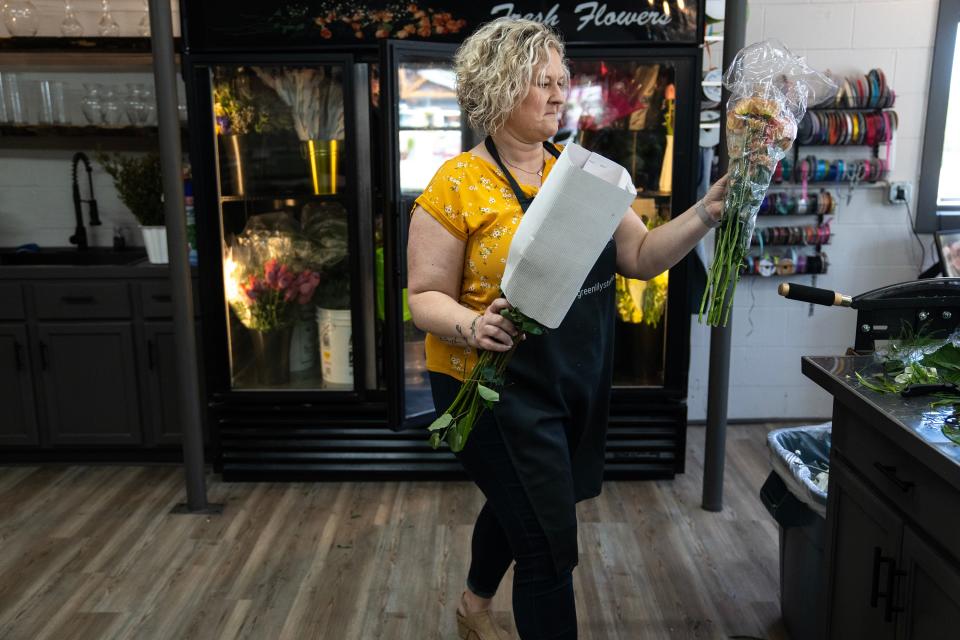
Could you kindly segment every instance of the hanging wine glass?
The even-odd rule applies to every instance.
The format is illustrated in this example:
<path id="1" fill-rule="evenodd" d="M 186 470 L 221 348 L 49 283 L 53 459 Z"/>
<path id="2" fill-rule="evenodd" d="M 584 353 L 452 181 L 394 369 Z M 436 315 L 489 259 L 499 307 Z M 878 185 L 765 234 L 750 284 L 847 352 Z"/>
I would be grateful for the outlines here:
<path id="1" fill-rule="evenodd" d="M 64 37 L 81 37 L 83 34 L 83 26 L 78 20 L 73 9 L 71 0 L 64 0 L 64 17 L 61 23 L 61 32 Z"/>
<path id="2" fill-rule="evenodd" d="M 12 0 L 4 3 L 3 8 L 5 26 L 12 36 L 25 36 L 30 37 L 35 36 L 38 30 L 39 23 L 36 9 L 30 0 L 20 0 L 14 1 Z"/>
<path id="3" fill-rule="evenodd" d="M 98 24 L 98 32 L 101 37 L 115 37 L 119 35 L 119 25 L 114 19 L 110 11 L 109 0 L 101 0 L 101 15 Z"/>
<path id="4" fill-rule="evenodd" d="M 141 37 L 149 37 L 151 32 L 150 29 L 150 21 L 148 0 L 143 0 L 143 6 L 144 14 L 138 24 L 138 32 Z"/>

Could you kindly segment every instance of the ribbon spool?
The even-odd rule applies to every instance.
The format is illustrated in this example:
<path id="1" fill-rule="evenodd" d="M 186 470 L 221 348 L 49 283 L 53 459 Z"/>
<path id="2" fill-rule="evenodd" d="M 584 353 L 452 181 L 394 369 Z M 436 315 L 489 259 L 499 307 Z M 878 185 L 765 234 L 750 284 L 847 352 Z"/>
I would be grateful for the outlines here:
<path id="1" fill-rule="evenodd" d="M 827 101 L 819 104 L 814 108 L 845 108 L 849 109 L 862 108 L 868 109 L 873 108 L 880 109 L 893 107 L 896 97 L 895 93 L 888 85 L 883 71 L 879 69 L 872 69 L 864 76 L 850 76 L 838 83 L 839 91 Z"/>
<path id="2" fill-rule="evenodd" d="M 774 174 L 775 181 L 779 184 L 790 181 L 802 184 L 806 174 L 808 183 L 813 182 L 846 183 L 867 181 L 873 183 L 881 180 L 886 177 L 891 145 L 889 140 L 886 144 L 886 159 L 878 158 L 866 158 L 855 160 L 827 160 L 819 159 L 813 155 L 808 155 L 798 160 L 796 168 L 786 159 L 777 164 Z"/>
<path id="3" fill-rule="evenodd" d="M 856 145 L 872 146 L 890 142 L 898 126 L 898 117 L 895 111 L 859 111 L 850 113 L 826 110 L 824 111 L 808 111 L 798 127 L 797 143 L 811 145 L 829 145 L 833 146 Z"/>

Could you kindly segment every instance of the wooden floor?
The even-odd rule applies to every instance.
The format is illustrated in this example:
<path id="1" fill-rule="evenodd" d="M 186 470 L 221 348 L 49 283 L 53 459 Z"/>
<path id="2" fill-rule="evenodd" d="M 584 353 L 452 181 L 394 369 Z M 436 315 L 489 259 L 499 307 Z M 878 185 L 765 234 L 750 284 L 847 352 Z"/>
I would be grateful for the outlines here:
<path id="1" fill-rule="evenodd" d="M 456 640 L 454 610 L 467 571 L 472 522 L 483 501 L 478 489 L 466 482 L 225 484 L 210 476 L 210 499 L 226 505 L 221 516 L 169 515 L 170 508 L 182 500 L 182 470 L 170 467 L 74 467 L 0 467 L 0 638 L 7 640 L 148 638 L 219 639 L 331 639 Z M 700 509 L 703 427 L 690 427 L 687 472 L 670 482 L 606 482 L 601 497 L 579 504 L 581 560 L 574 574 L 581 640 L 626 640 L 706 638 L 787 638 L 779 620 L 777 527 L 758 500 L 758 491 L 769 470 L 764 426 L 736 426 L 729 429 L 724 512 L 712 514 Z M 510 570 L 494 602 L 497 619 L 512 630 Z"/>

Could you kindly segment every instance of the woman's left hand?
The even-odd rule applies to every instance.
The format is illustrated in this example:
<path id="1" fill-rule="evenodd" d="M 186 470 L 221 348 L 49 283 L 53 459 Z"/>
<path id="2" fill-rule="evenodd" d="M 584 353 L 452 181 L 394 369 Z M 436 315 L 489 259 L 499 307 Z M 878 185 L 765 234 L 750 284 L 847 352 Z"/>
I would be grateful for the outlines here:
<path id="1" fill-rule="evenodd" d="M 726 174 L 710 187 L 702 200 L 707 213 L 711 217 L 715 220 L 720 220 L 722 215 L 729 173 Z"/>

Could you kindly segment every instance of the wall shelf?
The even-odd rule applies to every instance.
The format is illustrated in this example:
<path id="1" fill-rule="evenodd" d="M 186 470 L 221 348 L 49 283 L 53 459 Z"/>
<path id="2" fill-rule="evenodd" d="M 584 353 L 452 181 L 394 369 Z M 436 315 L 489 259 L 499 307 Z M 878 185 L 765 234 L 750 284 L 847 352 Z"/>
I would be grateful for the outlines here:
<path id="1" fill-rule="evenodd" d="M 81 149 L 101 148 L 115 150 L 144 151 L 157 149 L 159 135 L 157 126 L 139 127 L 109 127 L 82 125 L 0 125 L 0 149 Z M 182 138 L 186 137 L 187 128 L 181 128 Z"/>
<path id="2" fill-rule="evenodd" d="M 10 37 L 0 39 L 0 67 L 28 67 L 32 70 L 53 71 L 69 71 L 81 68 L 85 71 L 115 71 L 118 67 L 129 68 L 143 67 L 148 68 L 153 65 L 150 38 L 129 38 L 125 37 L 105 38 L 101 37 L 81 38 L 46 37 Z M 180 40 L 175 38 L 175 51 L 180 51 Z"/>

